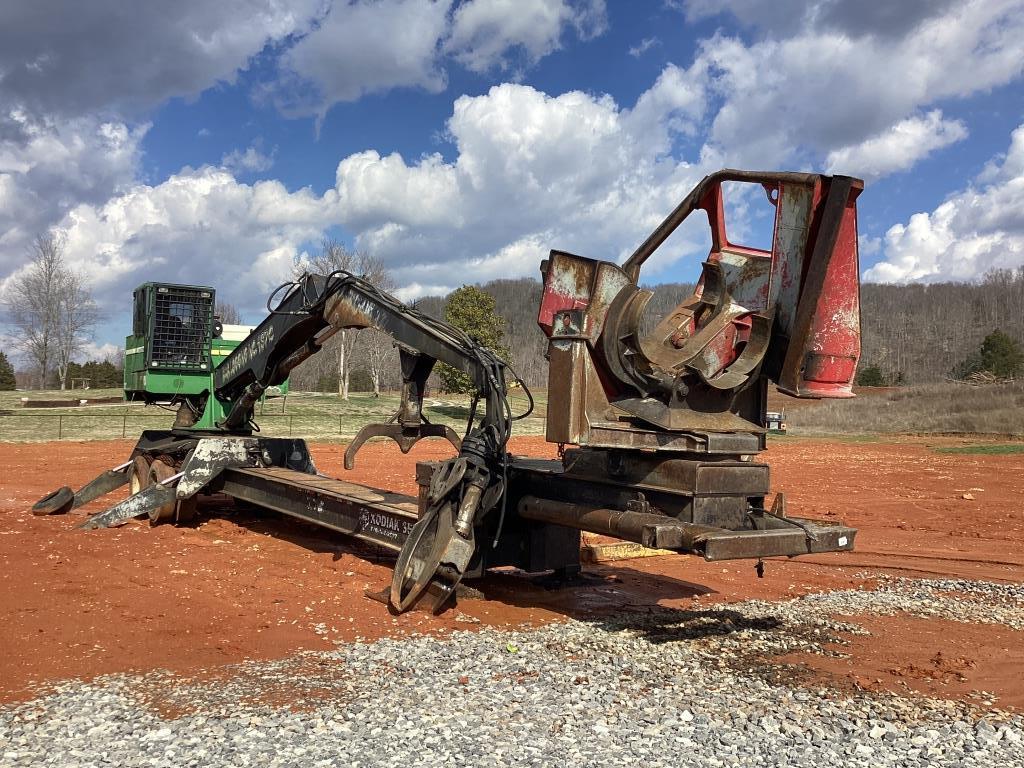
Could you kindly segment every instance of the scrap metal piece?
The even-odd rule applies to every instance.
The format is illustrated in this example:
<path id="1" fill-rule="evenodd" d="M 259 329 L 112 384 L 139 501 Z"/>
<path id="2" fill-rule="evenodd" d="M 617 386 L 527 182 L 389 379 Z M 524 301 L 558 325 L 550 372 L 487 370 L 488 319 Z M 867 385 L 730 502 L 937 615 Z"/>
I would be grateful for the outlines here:
<path id="1" fill-rule="evenodd" d="M 69 486 L 64 486 L 48 494 L 34 504 L 31 510 L 33 515 L 42 516 L 56 514 L 63 514 L 67 512 L 72 508 L 75 498 L 74 493 Z"/>
<path id="2" fill-rule="evenodd" d="M 45 515 L 62 514 L 79 507 L 122 486 L 129 481 L 131 462 L 127 462 L 101 474 L 76 492 L 72 492 L 69 486 L 65 486 L 45 496 L 33 505 L 32 514 L 39 516 Z"/>
<path id="3" fill-rule="evenodd" d="M 171 482 L 180 478 L 180 473 L 165 480 L 163 484 L 155 484 L 83 522 L 78 528 L 84 530 L 89 530 L 117 526 L 136 516 L 150 516 L 151 512 L 175 500 L 175 488 Z"/>

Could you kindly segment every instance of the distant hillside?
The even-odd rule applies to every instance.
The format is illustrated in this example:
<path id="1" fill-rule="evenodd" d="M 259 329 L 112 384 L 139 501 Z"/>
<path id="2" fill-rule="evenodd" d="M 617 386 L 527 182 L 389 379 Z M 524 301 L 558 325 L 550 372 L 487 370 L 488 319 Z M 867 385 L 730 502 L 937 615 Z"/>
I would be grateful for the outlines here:
<path id="1" fill-rule="evenodd" d="M 905 382 L 912 384 L 940 381 L 947 377 L 953 367 L 978 349 L 983 338 L 997 328 L 1024 344 L 1024 269 L 994 271 L 979 283 L 937 283 L 929 285 L 892 285 L 864 284 L 861 291 L 863 348 L 862 365 L 878 364 L 893 383 L 901 373 Z"/>
<path id="2" fill-rule="evenodd" d="M 945 380 L 952 368 L 977 350 L 983 338 L 997 327 L 1024 344 L 1024 270 L 994 272 L 978 283 L 943 283 L 907 286 L 864 284 L 861 288 L 863 354 L 860 366 L 879 365 L 888 381 L 909 384 L 925 384 Z M 505 321 L 505 332 L 514 368 L 530 386 L 542 387 L 547 385 L 546 339 L 535 322 L 542 284 L 531 278 L 495 280 L 480 287 L 495 298 L 497 311 Z M 296 389 L 330 388 L 336 379 L 336 362 L 317 354 L 293 373 L 292 380 Z M 692 284 L 668 283 L 652 286 L 655 293 L 648 308 L 649 325 L 666 314 L 692 291 Z M 445 296 L 427 296 L 415 302 L 418 309 L 438 318 L 443 316 Z M 384 387 L 393 388 L 400 384 L 396 359 L 385 366 Z M 364 351 L 357 345 L 353 372 L 365 368 Z M 365 370 L 359 380 L 365 386 Z"/>
<path id="3" fill-rule="evenodd" d="M 866 283 L 861 286 L 863 366 L 878 365 L 889 380 L 913 384 L 943 381 L 954 366 L 977 350 L 983 338 L 997 327 L 1024 344 L 1024 268 L 993 272 L 979 283 L 943 283 L 898 286 Z M 513 356 L 512 364 L 529 385 L 542 386 L 546 383 L 545 338 L 535 323 L 541 287 L 535 278 L 493 281 L 480 286 L 495 298 L 497 311 L 506 320 L 506 333 Z M 660 318 L 692 291 L 692 284 L 673 283 L 654 286 L 655 295 L 649 306 L 649 317 Z M 416 305 L 433 316 L 442 316 L 445 298 L 434 296 L 421 299 Z"/>

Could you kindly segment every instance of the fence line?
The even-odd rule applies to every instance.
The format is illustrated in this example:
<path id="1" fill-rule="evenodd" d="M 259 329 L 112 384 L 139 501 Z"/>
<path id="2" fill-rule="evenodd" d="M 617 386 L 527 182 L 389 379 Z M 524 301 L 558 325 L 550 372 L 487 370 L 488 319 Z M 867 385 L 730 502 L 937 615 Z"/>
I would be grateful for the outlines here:
<path id="1" fill-rule="evenodd" d="M 120 438 L 129 437 L 129 426 L 139 430 L 148 429 L 171 429 L 174 417 L 155 414 L 86 414 L 8 413 L 0 415 L 0 440 L 51 439 L 103 437 L 116 438 L 120 426 Z M 289 437 L 295 434 L 294 414 L 276 413 L 264 413 L 258 417 L 258 422 L 276 436 L 286 432 Z M 317 424 L 299 427 L 300 433 L 312 436 L 344 433 L 343 416 L 338 416 L 337 431 L 333 431 L 333 419 L 319 419 Z"/>

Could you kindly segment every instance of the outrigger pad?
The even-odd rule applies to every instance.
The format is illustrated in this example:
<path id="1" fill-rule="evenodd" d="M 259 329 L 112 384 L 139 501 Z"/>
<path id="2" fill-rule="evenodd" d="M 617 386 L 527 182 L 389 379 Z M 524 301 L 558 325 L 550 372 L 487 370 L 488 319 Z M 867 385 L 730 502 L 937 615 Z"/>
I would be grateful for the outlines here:
<path id="1" fill-rule="evenodd" d="M 44 497 L 34 504 L 31 510 L 33 515 L 40 516 L 59 514 L 64 514 L 71 510 L 76 496 L 69 486 L 64 486 Z"/>

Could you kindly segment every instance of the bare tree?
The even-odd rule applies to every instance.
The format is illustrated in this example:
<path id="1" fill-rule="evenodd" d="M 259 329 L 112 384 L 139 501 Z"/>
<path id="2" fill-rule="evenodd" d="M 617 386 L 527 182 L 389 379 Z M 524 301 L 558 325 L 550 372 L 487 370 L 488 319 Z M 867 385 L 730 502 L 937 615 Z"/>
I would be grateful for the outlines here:
<path id="1" fill-rule="evenodd" d="M 383 330 L 376 328 L 368 328 L 360 335 L 366 363 L 372 384 L 374 397 L 380 397 L 381 383 L 388 365 L 395 356 L 395 343 L 393 337 Z"/>
<path id="2" fill-rule="evenodd" d="M 61 390 L 66 389 L 67 383 L 68 366 L 75 354 L 81 350 L 97 320 L 98 310 L 85 281 L 82 277 L 65 267 L 59 284 L 57 330 L 57 370 Z"/>
<path id="3" fill-rule="evenodd" d="M 217 301 L 214 312 L 215 315 L 220 318 L 221 322 L 226 325 L 236 325 L 241 324 L 241 316 L 239 311 L 234 305 L 226 302 Z"/>
<path id="4" fill-rule="evenodd" d="M 372 392 L 374 397 L 379 397 L 381 392 L 381 384 L 388 366 L 396 362 L 397 354 L 393 337 L 384 330 L 377 328 L 368 328 L 360 333 L 359 338 L 364 360 L 372 383 Z M 394 290 L 394 281 L 379 261 L 364 259 L 363 266 L 365 271 L 364 276 L 377 287 L 385 291 Z"/>
<path id="5" fill-rule="evenodd" d="M 385 267 L 382 262 L 366 254 L 350 250 L 331 238 L 324 238 L 319 252 L 296 263 L 294 271 L 297 275 L 306 272 L 324 275 L 328 275 L 339 270 L 343 270 L 357 275 L 377 286 L 384 286 L 389 280 Z M 359 331 L 355 329 L 343 329 L 334 335 L 325 345 L 321 353 L 332 353 L 336 361 L 338 378 L 338 393 L 343 400 L 349 400 L 349 380 Z"/>
<path id="6" fill-rule="evenodd" d="M 33 244 L 28 266 L 12 278 L 5 297 L 12 323 L 18 331 L 13 343 L 32 363 L 37 375 L 38 387 L 45 388 L 52 369 L 56 367 L 64 389 L 68 362 L 85 341 L 88 332 L 95 323 L 97 315 L 96 306 L 83 279 L 68 269 L 63 259 L 64 242 L 51 234 L 38 236 Z"/>

